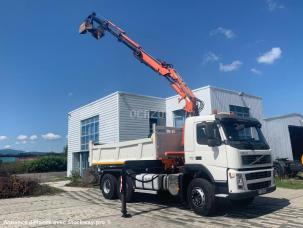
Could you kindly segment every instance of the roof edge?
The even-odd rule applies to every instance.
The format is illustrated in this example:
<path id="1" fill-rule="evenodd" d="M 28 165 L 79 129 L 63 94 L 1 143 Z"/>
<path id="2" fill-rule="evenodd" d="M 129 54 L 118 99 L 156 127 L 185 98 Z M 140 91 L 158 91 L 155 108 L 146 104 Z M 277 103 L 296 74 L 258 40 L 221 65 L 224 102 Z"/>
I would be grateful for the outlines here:
<path id="1" fill-rule="evenodd" d="M 299 113 L 291 113 L 289 114 L 282 115 L 266 118 L 264 118 L 264 121 L 270 121 L 272 120 L 285 118 L 292 117 L 299 117 L 303 119 L 303 115 Z"/>
<path id="2" fill-rule="evenodd" d="M 235 91 L 227 89 L 217 87 L 209 85 L 195 89 L 191 90 L 194 92 L 195 92 L 207 89 L 211 89 L 220 91 L 233 94 L 245 96 L 257 99 L 262 100 L 262 97 L 249 94 L 242 92 Z M 178 97 L 178 95 L 174 95 L 174 96 L 167 97 L 166 100 L 176 98 L 174 97 Z"/>
<path id="3" fill-rule="evenodd" d="M 118 91 L 112 93 L 108 95 L 105 95 L 107 96 L 101 98 L 89 103 L 79 107 L 69 112 L 68 111 L 68 115 L 69 115 L 75 112 L 87 107 L 92 105 L 96 103 L 109 98 L 118 94 L 120 92 Z"/>
<path id="4" fill-rule="evenodd" d="M 73 113 L 89 106 L 94 105 L 94 104 L 102 101 L 106 99 L 116 95 L 119 94 L 124 95 L 122 94 L 128 95 L 141 97 L 157 99 L 165 101 L 165 98 L 158 97 L 154 96 L 142 95 L 134 93 L 127 92 L 121 91 L 117 91 L 112 93 L 108 95 L 106 95 L 106 96 L 91 102 L 85 105 L 79 107 L 69 112 L 68 111 L 68 115 L 72 114 Z"/>

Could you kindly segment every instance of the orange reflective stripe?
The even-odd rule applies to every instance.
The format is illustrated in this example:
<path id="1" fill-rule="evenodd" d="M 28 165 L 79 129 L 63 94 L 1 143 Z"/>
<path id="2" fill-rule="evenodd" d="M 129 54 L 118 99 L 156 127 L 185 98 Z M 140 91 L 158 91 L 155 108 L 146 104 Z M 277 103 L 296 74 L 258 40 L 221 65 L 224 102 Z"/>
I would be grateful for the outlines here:
<path id="1" fill-rule="evenodd" d="M 92 162 L 92 165 L 121 165 L 125 164 L 125 161 L 111 161 L 113 162 L 108 161 L 100 162 L 102 161 L 98 162 Z"/>

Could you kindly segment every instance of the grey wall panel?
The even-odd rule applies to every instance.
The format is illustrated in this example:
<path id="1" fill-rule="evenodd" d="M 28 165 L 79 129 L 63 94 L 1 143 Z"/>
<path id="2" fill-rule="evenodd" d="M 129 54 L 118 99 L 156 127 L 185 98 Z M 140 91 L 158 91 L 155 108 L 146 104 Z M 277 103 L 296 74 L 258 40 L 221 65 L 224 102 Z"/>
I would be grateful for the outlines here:
<path id="1" fill-rule="evenodd" d="M 68 176 L 72 168 L 73 161 L 72 160 L 72 154 L 80 151 L 80 133 L 81 135 L 80 126 L 81 120 L 83 120 L 94 116 L 99 115 L 99 142 L 105 143 L 118 142 L 119 140 L 119 133 L 118 106 L 118 94 L 117 92 L 103 98 L 70 112 L 68 116 L 68 171 Z"/>
<path id="2" fill-rule="evenodd" d="M 261 122 L 263 118 L 263 114 L 262 99 L 258 97 L 244 94 L 240 95 L 236 92 L 213 87 L 211 87 L 211 103 L 212 109 L 216 109 L 219 112 L 225 112 L 229 113 L 230 111 L 229 105 L 235 105 L 239 106 L 248 107 L 250 110 L 250 116 L 256 118 Z"/>
<path id="3" fill-rule="evenodd" d="M 132 94 L 127 93 L 119 92 L 119 137 L 120 141 L 124 141 L 129 140 L 144 138 L 149 135 L 149 111 L 156 111 L 165 112 L 165 99 L 155 97 L 143 96 Z"/>
<path id="4" fill-rule="evenodd" d="M 173 121 L 174 119 L 173 115 L 173 111 L 181 109 L 185 106 L 185 102 L 183 99 L 179 104 L 178 98 L 180 97 L 178 96 L 174 96 L 166 99 L 166 113 L 167 117 L 166 119 L 166 123 L 168 127 L 173 127 L 174 123 Z M 205 106 L 200 115 L 208 115 L 212 113 L 211 103 L 210 96 L 210 87 L 208 86 L 206 87 L 204 87 L 194 90 L 193 91 L 197 98 L 198 98 L 204 102 L 205 104 Z"/>
<path id="5" fill-rule="evenodd" d="M 264 130 L 265 136 L 272 150 L 275 159 L 278 158 L 287 158 L 291 160 L 293 159 L 291 144 L 289 131 L 288 127 L 289 125 L 298 126 L 303 126 L 303 117 L 299 115 L 290 115 L 288 116 L 281 117 L 275 118 L 265 119 L 265 128 Z"/>
<path id="6" fill-rule="evenodd" d="M 262 122 L 263 116 L 262 100 L 260 97 L 244 94 L 243 93 L 241 97 L 238 92 L 231 91 L 210 86 L 206 86 L 195 90 L 193 90 L 194 94 L 200 99 L 204 101 L 205 105 L 204 110 L 199 115 L 207 115 L 212 114 L 215 109 L 219 112 L 225 112 L 230 113 L 229 105 L 235 105 L 242 106 L 250 108 L 250 116 L 256 118 Z M 174 96 L 166 99 L 167 124 L 169 126 L 173 126 L 173 111 L 184 108 L 185 102 L 183 101 L 178 104 L 178 96 Z"/>

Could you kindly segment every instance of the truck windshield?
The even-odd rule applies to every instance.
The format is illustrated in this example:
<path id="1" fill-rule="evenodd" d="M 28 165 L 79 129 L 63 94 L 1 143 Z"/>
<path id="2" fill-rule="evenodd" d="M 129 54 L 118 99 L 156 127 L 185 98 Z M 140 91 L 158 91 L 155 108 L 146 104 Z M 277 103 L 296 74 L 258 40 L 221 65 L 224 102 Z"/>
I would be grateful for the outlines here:
<path id="1" fill-rule="evenodd" d="M 234 147 L 240 149 L 250 149 L 254 150 L 263 149 L 269 149 L 269 147 L 261 131 L 261 124 L 260 124 L 256 122 L 239 122 L 235 120 L 236 121 L 227 121 L 222 123 L 223 128 L 225 132 L 228 144 L 229 144 Z"/>

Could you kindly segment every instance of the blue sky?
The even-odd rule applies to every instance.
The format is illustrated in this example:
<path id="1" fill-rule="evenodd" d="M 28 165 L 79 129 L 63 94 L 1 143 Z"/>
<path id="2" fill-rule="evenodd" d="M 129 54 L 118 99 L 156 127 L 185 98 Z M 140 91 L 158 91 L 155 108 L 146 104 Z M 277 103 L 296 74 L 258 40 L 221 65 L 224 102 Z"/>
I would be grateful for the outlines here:
<path id="1" fill-rule="evenodd" d="M 118 90 L 155 96 L 166 97 L 175 94 L 165 80 L 137 61 L 129 50 L 108 34 L 100 41 L 95 40 L 89 36 L 80 36 L 77 29 L 80 23 L 92 10 L 111 20 L 125 30 L 129 36 L 139 43 L 154 56 L 173 64 L 191 88 L 196 88 L 209 85 L 240 91 L 263 97 L 265 117 L 295 112 L 303 113 L 302 97 L 303 79 L 302 75 L 303 31 L 303 1 L 295 0 L 267 0 L 245 1 L 239 0 L 221 1 L 217 0 L 167 1 L 159 0 L 149 1 L 129 0 L 93 1 L 65 0 L 2 0 L 0 8 L 1 33 L 0 40 L 0 149 L 6 147 L 34 151 L 60 151 L 66 143 L 67 127 L 67 113 L 76 108 Z"/>

